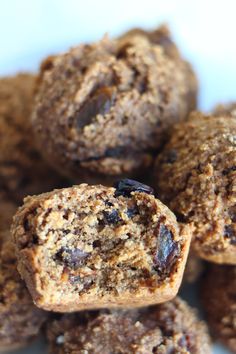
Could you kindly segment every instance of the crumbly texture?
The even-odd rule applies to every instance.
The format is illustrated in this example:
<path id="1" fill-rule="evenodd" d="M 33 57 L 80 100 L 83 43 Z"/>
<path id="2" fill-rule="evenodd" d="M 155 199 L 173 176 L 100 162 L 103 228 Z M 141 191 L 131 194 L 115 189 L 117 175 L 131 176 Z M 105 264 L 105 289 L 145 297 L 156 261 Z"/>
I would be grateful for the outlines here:
<path id="1" fill-rule="evenodd" d="M 47 313 L 37 308 L 33 303 L 29 293 L 18 273 L 16 267 L 16 260 L 14 254 L 14 249 L 13 245 L 9 240 L 10 236 L 8 230 L 8 236 L 6 229 L 5 232 L 0 231 L 0 237 L 1 241 L 0 248 L 0 352 L 4 352 L 24 346 L 36 336 L 37 336 L 43 323 L 47 317 Z"/>
<path id="2" fill-rule="evenodd" d="M 144 30 L 140 28 L 136 28 L 132 29 L 121 36 L 120 39 L 128 39 L 132 36 L 142 36 L 148 38 L 151 43 L 155 45 L 161 46 L 164 51 L 164 54 L 176 62 L 179 62 L 179 65 L 183 66 L 183 70 L 185 70 L 185 77 L 188 87 L 187 93 L 185 99 L 188 105 L 188 110 L 189 112 L 197 108 L 197 101 L 198 83 L 194 72 L 192 67 L 189 62 L 183 60 L 179 51 L 176 45 L 173 40 L 169 29 L 165 24 L 151 31 Z"/>
<path id="3" fill-rule="evenodd" d="M 204 263 L 202 259 L 197 256 L 194 252 L 190 250 L 186 264 L 186 266 L 184 272 L 183 282 L 186 283 L 193 283 L 197 281 L 199 279 L 203 272 L 204 268 Z"/>
<path id="4" fill-rule="evenodd" d="M 157 159 L 154 174 L 154 182 L 158 189 L 161 200 L 165 201 L 172 211 L 176 213 L 178 219 L 184 222 L 192 222 L 194 225 L 192 246 L 194 250 L 200 257 L 213 262 L 231 264 L 236 264 L 236 211 L 235 207 L 236 197 L 236 120 L 229 119 L 225 116 L 216 117 L 212 116 L 204 116 L 200 113 L 195 113 L 190 116 L 189 121 L 176 125 L 173 130 L 169 141 L 161 154 Z"/>
<path id="5" fill-rule="evenodd" d="M 213 114 L 217 116 L 222 116 L 222 115 L 234 118 L 236 118 L 236 102 L 230 102 L 232 103 L 225 104 L 221 104 L 217 105 L 213 111 Z"/>
<path id="6" fill-rule="evenodd" d="M 32 132 L 30 120 L 30 116 L 32 108 L 35 82 L 35 76 L 28 74 L 20 74 L 14 77 L 0 78 L 0 199 L 1 203 L 21 203 L 24 197 L 30 194 L 35 194 L 44 192 L 56 187 L 60 187 L 59 179 L 56 173 L 43 161 L 33 145 L 34 141 L 32 137 Z"/>
<path id="7" fill-rule="evenodd" d="M 210 266 L 203 282 L 202 291 L 202 301 L 206 314 L 210 329 L 216 340 L 218 340 L 225 344 L 234 353 L 236 353 L 236 277 L 236 266 L 225 266 L 213 265 Z"/>
<path id="8" fill-rule="evenodd" d="M 49 349 L 51 354 L 78 354 L 82 353 L 95 354 L 108 354 L 112 353 L 127 354 L 164 354 L 168 353 L 177 354 L 206 354 L 211 353 L 210 341 L 205 324 L 199 321 L 194 310 L 193 310 L 183 301 L 178 298 L 174 300 L 154 307 L 137 310 L 119 311 L 113 311 L 109 313 L 102 313 L 90 318 L 81 318 L 81 315 L 76 314 L 70 315 L 65 315 L 59 320 L 55 320 L 48 325 L 48 333 Z"/>
<path id="9" fill-rule="evenodd" d="M 163 302 L 173 298 L 177 293 L 182 277 L 191 237 L 191 229 L 187 227 L 179 227 L 172 212 L 152 195 L 150 187 L 131 180 L 122 180 L 116 188 L 83 184 L 30 198 L 26 198 L 23 206 L 19 210 L 14 219 L 12 233 L 16 244 L 18 257 L 18 270 L 28 286 L 34 300 L 39 307 L 55 311 L 66 312 L 92 308 L 129 307 L 134 307 Z"/>
<path id="10" fill-rule="evenodd" d="M 108 183 L 119 176 L 125 176 L 137 175 L 152 164 L 154 154 L 161 146 L 165 139 L 165 130 L 175 122 L 183 119 L 196 103 L 197 84 L 196 79 L 189 65 L 180 56 L 176 47 L 176 56 L 169 55 L 161 44 L 155 44 L 147 35 L 133 34 L 114 40 L 105 37 L 99 43 L 80 45 L 63 54 L 50 58 L 43 63 L 41 73 L 35 107 L 32 120 L 39 147 L 49 161 L 61 172 L 66 174 L 80 182 L 87 182 L 93 179 Z M 169 38 L 169 33 L 164 35 Z"/>

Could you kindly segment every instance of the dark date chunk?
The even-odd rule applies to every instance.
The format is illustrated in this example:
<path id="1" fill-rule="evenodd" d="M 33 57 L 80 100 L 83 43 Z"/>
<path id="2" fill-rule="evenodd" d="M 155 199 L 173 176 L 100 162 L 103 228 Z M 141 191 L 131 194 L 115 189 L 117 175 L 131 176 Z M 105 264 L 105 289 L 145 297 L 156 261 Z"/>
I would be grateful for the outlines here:
<path id="1" fill-rule="evenodd" d="M 177 151 L 173 149 L 171 150 L 169 150 L 166 155 L 164 161 L 165 163 L 172 164 L 177 160 Z"/>
<path id="2" fill-rule="evenodd" d="M 126 43 L 120 47 L 117 53 L 117 58 L 119 59 L 123 59 L 127 58 L 128 54 L 129 47 L 130 48 L 133 46 L 129 43 Z"/>
<path id="3" fill-rule="evenodd" d="M 119 212 L 115 209 L 111 210 L 110 212 L 106 211 L 103 212 L 104 218 L 104 222 L 107 224 L 118 224 L 121 220 L 122 222 L 122 220 L 119 215 Z"/>
<path id="4" fill-rule="evenodd" d="M 104 156 L 107 157 L 115 158 L 122 157 L 126 154 L 127 154 L 127 147 L 123 146 L 118 146 L 116 147 L 110 148 L 106 150 Z"/>
<path id="5" fill-rule="evenodd" d="M 56 254 L 56 260 L 57 260 L 61 262 L 67 266 L 74 269 L 82 266 L 89 255 L 90 254 L 78 248 L 72 249 L 66 247 L 62 247 Z"/>
<path id="6" fill-rule="evenodd" d="M 115 197 L 122 196 L 128 197 L 130 196 L 132 192 L 140 192 L 150 194 L 154 194 L 154 190 L 151 187 L 141 183 L 134 180 L 128 179 L 123 179 L 114 184 L 115 189 L 116 187 L 115 196 Z"/>
<path id="7" fill-rule="evenodd" d="M 233 206 L 229 208 L 229 214 L 230 218 L 234 224 L 235 222 L 236 224 L 236 206 Z"/>
<path id="8" fill-rule="evenodd" d="M 50 70 L 52 69 L 54 64 L 53 63 L 53 62 L 55 58 L 55 56 L 50 56 L 46 58 L 41 64 L 40 69 L 41 73 L 44 73 L 42 72 Z"/>
<path id="9" fill-rule="evenodd" d="M 93 242 L 93 246 L 94 248 L 98 248 L 101 247 L 101 241 L 99 240 L 94 240 Z"/>
<path id="10" fill-rule="evenodd" d="M 229 239 L 231 244 L 236 245 L 236 232 L 233 226 L 234 225 L 226 225 L 224 229 L 224 236 Z"/>
<path id="11" fill-rule="evenodd" d="M 191 351 L 192 348 L 194 348 L 194 339 L 190 333 L 183 333 L 182 337 L 179 339 L 178 343 L 180 347 L 186 349 L 187 351 Z"/>
<path id="12" fill-rule="evenodd" d="M 133 208 L 128 208 L 126 212 L 126 213 L 128 217 L 128 218 L 132 218 L 140 213 L 139 212 L 139 211 L 137 207 L 131 207 Z"/>
<path id="13" fill-rule="evenodd" d="M 177 242 L 174 241 L 172 232 L 163 224 L 161 224 L 158 231 L 157 240 L 157 248 L 156 253 L 154 257 L 154 261 L 155 269 L 161 272 L 161 273 L 170 270 L 171 267 L 175 259 L 179 252 L 179 248 Z"/>
<path id="14" fill-rule="evenodd" d="M 91 97 L 83 104 L 76 117 L 77 121 L 77 124 L 78 128 L 82 129 L 83 128 L 91 123 L 93 118 L 97 116 L 99 114 L 104 115 L 108 113 L 114 101 L 114 89 L 109 87 L 102 87 L 98 89 L 97 89 Z"/>
<path id="15" fill-rule="evenodd" d="M 81 284 L 83 285 L 83 290 L 85 290 L 89 289 L 93 282 L 93 281 L 92 277 L 88 276 L 86 276 L 82 278 L 80 277 L 82 276 L 70 275 L 69 280 L 72 285 Z"/>
<path id="16" fill-rule="evenodd" d="M 222 175 L 226 175 L 232 172 L 236 171 L 236 166 L 232 166 L 230 167 L 229 167 L 225 169 L 224 169 L 222 173 L 224 174 Z"/>

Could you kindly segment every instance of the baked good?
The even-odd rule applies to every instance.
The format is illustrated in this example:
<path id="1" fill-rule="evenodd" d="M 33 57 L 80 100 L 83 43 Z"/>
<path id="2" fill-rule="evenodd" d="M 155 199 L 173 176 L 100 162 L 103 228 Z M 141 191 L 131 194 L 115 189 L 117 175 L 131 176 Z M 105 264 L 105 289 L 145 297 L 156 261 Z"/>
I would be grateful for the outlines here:
<path id="1" fill-rule="evenodd" d="M 226 115 L 231 117 L 234 118 L 236 117 L 236 102 L 230 102 L 232 103 L 222 104 L 217 105 L 213 111 L 213 114 L 219 116 Z"/>
<path id="2" fill-rule="evenodd" d="M 108 184 L 119 176 L 136 176 L 152 164 L 154 154 L 162 145 L 165 139 L 165 130 L 175 122 L 184 119 L 189 111 L 195 106 L 197 88 L 196 79 L 188 64 L 178 55 L 169 55 L 163 46 L 154 43 L 148 36 L 138 34 L 136 35 L 126 35 L 118 39 L 111 40 L 107 37 L 94 44 L 84 44 L 74 48 L 63 54 L 51 57 L 43 63 L 32 120 L 39 148 L 51 164 L 60 171 L 80 182 L 97 181 Z"/>
<path id="3" fill-rule="evenodd" d="M 204 268 L 204 263 L 202 259 L 197 256 L 196 255 L 193 251 L 190 250 L 187 260 L 186 265 L 184 272 L 183 282 L 186 283 L 190 283 L 190 284 L 195 282 L 199 279 L 203 272 Z"/>
<path id="4" fill-rule="evenodd" d="M 0 232 L 3 231 L 8 230 L 9 230 L 9 226 L 10 224 L 11 226 L 12 219 L 17 210 L 17 204 L 11 201 L 4 198 L 2 200 L 0 197 Z M 8 233 L 10 236 L 9 232 Z"/>
<path id="5" fill-rule="evenodd" d="M 171 33 L 167 25 L 162 25 L 154 30 L 148 31 L 141 28 L 134 28 L 128 31 L 121 36 L 120 39 L 128 39 L 132 36 L 142 36 L 147 37 L 149 41 L 155 45 L 161 46 L 164 51 L 165 55 L 169 57 L 182 67 L 183 71 L 185 71 L 185 79 L 188 86 L 187 94 L 184 100 L 187 100 L 188 108 L 189 112 L 197 108 L 197 100 L 198 84 L 196 76 L 190 63 L 184 60 L 183 59 L 179 50 L 172 38 Z"/>
<path id="6" fill-rule="evenodd" d="M 32 133 L 30 121 L 30 116 L 32 107 L 35 81 L 35 76 L 28 74 L 20 74 L 13 77 L 0 78 L 0 204 L 10 203 L 20 204 L 26 195 L 40 193 L 62 185 L 58 176 L 42 159 L 33 144 L 34 140 L 32 137 Z"/>
<path id="7" fill-rule="evenodd" d="M 47 317 L 47 313 L 37 308 L 33 303 L 29 293 L 17 270 L 16 263 L 15 250 L 11 240 L 9 228 L 13 216 L 17 209 L 17 204 L 5 199 L 0 201 L 0 352 L 6 353 L 6 351 L 20 348 L 26 345 L 34 339 L 38 334 L 42 325 L 45 321 Z"/>
<path id="8" fill-rule="evenodd" d="M 236 264 L 236 223 L 235 195 L 236 172 L 236 119 L 227 119 L 224 115 L 217 117 L 212 115 L 206 116 L 200 113 L 193 113 L 188 121 L 178 124 L 173 128 L 169 141 L 156 161 L 154 175 L 154 183 L 157 187 L 160 199 L 164 201 L 182 222 L 192 222 L 194 227 L 192 246 L 197 255 L 207 260 L 218 263 Z"/>
<path id="9" fill-rule="evenodd" d="M 153 191 L 150 187 L 129 179 L 125 179 L 118 182 L 115 188 L 98 185 L 93 186 L 85 184 L 55 191 L 37 196 L 26 198 L 24 204 L 18 211 L 14 218 L 12 232 L 18 255 L 18 270 L 25 281 L 34 300 L 39 307 L 50 310 L 61 312 L 67 312 L 93 308 L 128 307 L 134 307 L 163 302 L 173 298 L 177 293 L 182 277 L 191 237 L 191 228 L 179 226 L 173 213 L 164 205 L 152 195 Z"/>
<path id="10" fill-rule="evenodd" d="M 232 352 L 236 353 L 236 277 L 236 267 L 234 266 L 211 265 L 209 268 L 203 281 L 202 290 L 202 300 L 208 323 L 211 331 L 216 340 L 220 341 L 226 345 Z"/>
<path id="11" fill-rule="evenodd" d="M 77 354 L 81 353 L 94 354 L 108 354 L 112 353 L 127 354 L 146 354 L 150 353 L 163 354 L 169 353 L 188 354 L 206 354 L 211 353 L 210 341 L 205 324 L 198 319 L 194 310 L 189 307 L 183 300 L 176 298 L 175 300 L 149 308 L 145 308 L 137 310 L 116 311 L 101 313 L 86 319 L 85 315 L 78 314 L 63 315 L 61 319 L 49 323 L 47 333 L 49 344 L 49 350 L 51 354 Z"/>
<path id="12" fill-rule="evenodd" d="M 42 325 L 45 321 L 47 317 L 47 313 L 37 308 L 33 303 L 29 293 L 19 275 L 16 268 L 16 260 L 14 254 L 14 249 L 13 245 L 9 240 L 10 237 L 9 232 L 5 231 L 0 231 L 0 351 L 5 353 L 9 350 L 17 349 L 26 345 L 35 338 L 38 334 Z"/>

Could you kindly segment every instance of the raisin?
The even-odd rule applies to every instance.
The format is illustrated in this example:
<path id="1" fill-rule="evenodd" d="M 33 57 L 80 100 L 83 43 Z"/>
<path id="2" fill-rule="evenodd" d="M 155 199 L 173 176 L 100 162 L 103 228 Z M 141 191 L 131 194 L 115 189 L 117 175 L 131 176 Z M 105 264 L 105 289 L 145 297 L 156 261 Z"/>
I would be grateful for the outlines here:
<path id="1" fill-rule="evenodd" d="M 24 229 L 26 231 L 30 231 L 31 227 L 30 226 L 29 220 L 26 218 L 23 223 Z"/>
<path id="2" fill-rule="evenodd" d="M 192 347 L 193 349 L 192 341 L 193 343 L 193 339 L 191 335 L 187 334 L 183 334 L 181 338 L 179 339 L 178 344 L 180 347 L 186 349 L 187 351 L 191 351 Z"/>
<path id="3" fill-rule="evenodd" d="M 33 244 L 39 244 L 39 240 L 37 234 L 33 234 L 32 236 L 32 240 Z"/>
<path id="4" fill-rule="evenodd" d="M 151 187 L 141 183 L 134 180 L 128 179 L 123 179 L 114 184 L 115 189 L 116 187 L 115 196 L 115 197 L 122 196 L 128 197 L 130 196 L 132 192 L 140 192 L 150 194 L 154 194 L 154 190 Z"/>
<path id="5" fill-rule="evenodd" d="M 236 166 L 233 166 L 229 167 L 225 169 L 224 169 L 222 173 L 224 174 L 222 175 L 226 175 L 230 173 L 231 172 L 236 171 Z"/>
<path id="6" fill-rule="evenodd" d="M 84 102 L 84 103 L 76 115 L 77 123 L 78 128 L 82 129 L 83 128 L 91 123 L 94 117 L 95 117 L 99 114 L 104 115 L 108 113 L 114 101 L 114 89 L 104 86 L 105 87 L 98 88 L 87 101 Z"/>
<path id="7" fill-rule="evenodd" d="M 161 224 L 158 230 L 157 241 L 157 250 L 155 255 L 154 260 L 155 269 L 161 272 L 164 272 L 169 271 L 175 259 L 179 252 L 178 244 L 173 239 L 173 233 L 163 224 Z"/>
<path id="8" fill-rule="evenodd" d="M 144 77 L 140 79 L 138 83 L 137 81 L 137 88 L 140 94 L 145 94 L 143 93 L 147 92 L 148 88 L 148 81 L 147 77 Z"/>
<path id="9" fill-rule="evenodd" d="M 133 208 L 128 208 L 126 212 L 126 213 L 129 219 L 130 218 L 134 217 L 134 216 L 139 214 L 139 211 L 137 207 L 131 207 Z"/>
<path id="10" fill-rule="evenodd" d="M 172 149 L 171 151 L 170 149 L 166 155 L 164 162 L 167 163 L 171 164 L 175 162 L 177 159 L 177 154 L 176 150 Z"/>
<path id="11" fill-rule="evenodd" d="M 96 240 L 94 241 L 93 242 L 93 248 L 97 248 L 101 247 L 101 241 L 100 240 Z"/>
<path id="12" fill-rule="evenodd" d="M 51 70 L 52 69 L 54 64 L 53 63 L 53 62 L 55 58 L 55 56 L 50 56 L 48 57 L 41 63 L 40 70 L 42 73 L 45 71 Z"/>
<path id="13" fill-rule="evenodd" d="M 126 153 L 127 148 L 123 146 L 118 146 L 116 147 L 110 148 L 105 151 L 104 157 L 124 157 L 124 156 Z"/>
<path id="14" fill-rule="evenodd" d="M 236 233 L 234 229 L 233 225 L 226 225 L 224 229 L 224 236 L 229 239 L 231 244 L 236 245 Z"/>
<path id="15" fill-rule="evenodd" d="M 114 206 L 114 204 L 108 200 L 105 200 L 105 205 L 108 206 Z"/>
<path id="16" fill-rule="evenodd" d="M 89 289 L 93 282 L 93 280 L 91 276 L 86 276 L 82 278 L 82 277 L 74 275 L 71 275 L 69 278 L 69 280 L 72 285 L 81 284 L 83 285 L 83 290 L 85 290 Z"/>
<path id="17" fill-rule="evenodd" d="M 117 56 L 117 59 L 122 59 L 126 58 L 128 53 L 128 49 L 132 47 L 133 46 L 129 43 L 125 43 L 127 44 L 122 45 L 119 49 L 116 56 Z"/>
<path id="18" fill-rule="evenodd" d="M 56 254 L 56 259 L 63 263 L 67 266 L 71 268 L 76 268 L 81 267 L 84 263 L 86 259 L 89 255 L 90 254 L 78 248 L 72 249 L 70 249 L 66 247 L 62 247 Z"/>
<path id="19" fill-rule="evenodd" d="M 186 222 L 186 218 L 185 215 L 182 214 L 175 211 L 175 215 L 178 222 L 181 223 L 185 223 Z"/>
<path id="20" fill-rule="evenodd" d="M 236 206 L 234 206 L 230 208 L 229 211 L 229 215 L 233 223 L 234 222 L 235 224 L 236 220 Z"/>
<path id="21" fill-rule="evenodd" d="M 114 209 L 110 212 L 105 211 L 103 212 L 104 218 L 104 220 L 106 224 L 115 224 L 119 223 L 122 219 L 120 218 L 119 213 L 116 209 Z"/>

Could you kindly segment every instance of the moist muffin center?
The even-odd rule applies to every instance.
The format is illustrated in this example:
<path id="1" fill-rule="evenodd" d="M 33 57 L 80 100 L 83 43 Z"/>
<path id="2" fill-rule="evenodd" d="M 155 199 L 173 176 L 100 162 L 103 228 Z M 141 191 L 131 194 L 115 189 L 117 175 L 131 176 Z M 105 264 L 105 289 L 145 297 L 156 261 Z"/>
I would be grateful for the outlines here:
<path id="1" fill-rule="evenodd" d="M 110 293 L 119 293 L 127 290 L 134 291 L 140 287 L 153 286 L 170 272 L 180 252 L 179 245 L 174 241 L 172 231 L 164 224 L 166 216 L 156 217 L 155 203 L 146 198 L 146 194 L 134 192 L 127 196 L 121 195 L 117 197 L 112 193 L 108 194 L 95 192 L 82 202 L 70 200 L 70 208 L 66 208 L 66 203 L 60 202 L 54 203 L 52 208 L 47 209 L 38 226 L 41 236 L 39 240 L 35 234 L 30 235 L 32 245 L 47 243 L 47 252 L 43 253 L 43 263 L 52 270 L 51 275 L 55 281 L 65 280 L 65 286 L 79 293 L 97 288 Z M 30 213 L 24 221 L 24 226 L 29 234 L 32 226 Z M 45 282 L 49 281 L 48 275 L 45 270 Z M 30 212 L 35 215 L 37 210 Z M 79 197 L 83 199 L 83 194 Z M 99 295 L 103 295 L 102 291 Z"/>

